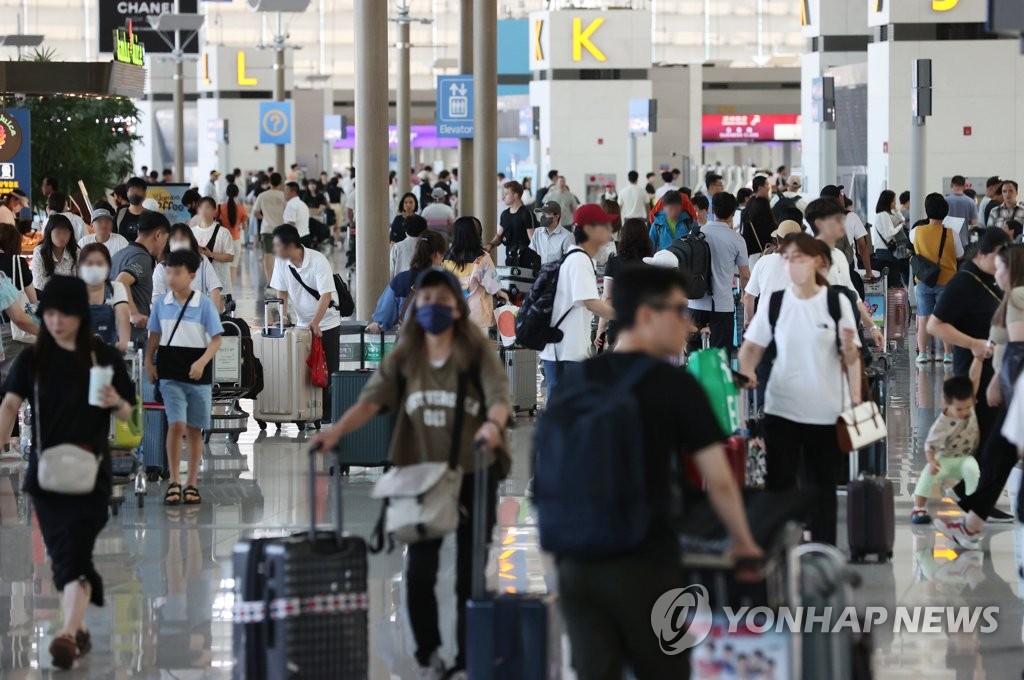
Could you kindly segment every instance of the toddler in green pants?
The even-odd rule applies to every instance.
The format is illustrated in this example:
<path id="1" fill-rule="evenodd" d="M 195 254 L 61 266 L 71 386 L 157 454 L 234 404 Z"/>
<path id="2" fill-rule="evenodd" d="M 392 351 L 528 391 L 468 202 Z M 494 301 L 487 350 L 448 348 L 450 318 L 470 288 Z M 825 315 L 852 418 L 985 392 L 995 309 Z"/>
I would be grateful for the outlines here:
<path id="1" fill-rule="evenodd" d="M 936 485 L 948 480 L 964 481 L 968 496 L 976 490 L 980 476 L 980 470 L 975 454 L 980 438 L 979 428 L 975 413 L 975 401 L 981 373 L 981 361 L 975 358 L 970 371 L 970 377 L 956 376 L 945 381 L 943 385 L 943 410 L 931 427 L 925 443 L 925 452 L 928 462 L 921 474 L 915 489 L 915 506 L 911 512 L 911 523 L 916 524 L 929 524 L 932 520 L 926 508 L 928 498 L 934 495 Z"/>

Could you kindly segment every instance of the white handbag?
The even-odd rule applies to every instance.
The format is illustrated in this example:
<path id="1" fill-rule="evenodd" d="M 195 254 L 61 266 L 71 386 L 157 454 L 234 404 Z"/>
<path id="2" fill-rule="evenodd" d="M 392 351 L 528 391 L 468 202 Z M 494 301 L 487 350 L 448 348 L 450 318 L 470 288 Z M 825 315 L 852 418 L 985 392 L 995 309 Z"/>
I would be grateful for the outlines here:
<path id="1" fill-rule="evenodd" d="M 65 443 L 44 449 L 37 455 L 37 477 L 40 488 L 45 491 L 69 495 L 83 495 L 91 493 L 95 488 L 100 465 L 100 458 L 92 452 L 80 446 Z M 35 446 L 41 446 L 40 404 L 38 382 L 34 389 L 35 399 L 33 417 L 35 424 Z"/>
<path id="2" fill-rule="evenodd" d="M 860 404 L 842 412 L 837 420 L 837 437 L 841 452 L 850 452 L 857 451 L 883 439 L 887 437 L 887 429 L 884 416 L 880 412 L 878 405 L 874 401 L 866 400 Z"/>
<path id="3" fill-rule="evenodd" d="M 12 276 L 13 282 L 18 291 L 18 296 L 13 306 L 17 306 L 21 310 L 29 311 L 30 307 L 30 303 L 27 295 L 24 290 L 24 279 L 21 267 L 20 257 L 15 254 L 12 258 Z M 36 340 L 36 336 L 23 330 L 12 320 L 10 324 L 12 337 L 12 341 L 24 344 L 34 344 Z"/>
<path id="4" fill-rule="evenodd" d="M 458 529 L 461 515 L 459 501 L 463 472 L 458 463 L 465 413 L 465 401 L 469 374 L 464 372 L 459 374 L 451 447 L 448 462 L 425 462 L 393 468 L 378 480 L 371 494 L 373 498 L 384 499 L 384 504 L 374 532 L 371 552 L 381 552 L 387 537 L 389 552 L 396 542 L 410 544 L 442 537 Z"/>

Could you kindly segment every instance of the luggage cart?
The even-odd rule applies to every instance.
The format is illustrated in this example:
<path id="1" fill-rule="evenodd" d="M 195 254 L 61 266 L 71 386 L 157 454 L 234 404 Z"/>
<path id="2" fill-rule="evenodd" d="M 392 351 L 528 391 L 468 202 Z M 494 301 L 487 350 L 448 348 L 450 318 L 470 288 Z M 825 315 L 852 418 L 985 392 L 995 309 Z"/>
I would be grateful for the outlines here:
<path id="1" fill-rule="evenodd" d="M 210 427 L 203 432 L 203 440 L 208 443 L 213 434 L 226 434 L 233 443 L 237 443 L 241 434 L 247 430 L 249 414 L 239 406 L 240 399 L 252 390 L 251 379 L 246 379 L 245 365 L 247 361 L 255 366 L 251 338 L 247 342 L 240 323 L 236 319 L 222 318 L 226 333 L 222 335 L 220 347 L 213 360 L 213 400 Z"/>
<path id="2" fill-rule="evenodd" d="M 111 457 L 113 480 L 110 502 L 111 511 L 114 516 L 119 516 L 120 506 L 124 503 L 130 489 L 136 498 L 138 508 L 143 509 L 147 490 L 147 478 L 144 473 L 144 463 L 141 457 L 140 447 L 122 448 L 116 445 L 114 418 L 111 418 L 111 427 L 109 440 L 111 445 Z M 125 365 L 135 386 L 137 400 L 142 401 L 142 392 L 144 364 L 142 349 L 128 351 L 124 356 Z"/>

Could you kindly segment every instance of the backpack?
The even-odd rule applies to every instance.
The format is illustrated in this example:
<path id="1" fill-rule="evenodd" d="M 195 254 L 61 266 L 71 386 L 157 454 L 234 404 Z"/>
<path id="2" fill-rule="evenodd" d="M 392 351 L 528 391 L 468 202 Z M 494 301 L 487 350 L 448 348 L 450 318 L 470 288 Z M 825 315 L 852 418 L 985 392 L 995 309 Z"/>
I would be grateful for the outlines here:
<path id="1" fill-rule="evenodd" d="M 333 299 L 328 306 L 337 309 L 342 317 L 351 317 L 355 310 L 355 302 L 346 284 L 339 274 L 336 273 L 332 275 L 335 288 L 336 299 Z M 289 265 L 290 272 L 299 284 L 312 296 L 319 301 L 321 297 L 317 291 L 303 281 L 297 271 L 293 266 Z"/>
<path id="2" fill-rule="evenodd" d="M 641 410 L 633 389 L 659 362 L 654 358 L 641 360 L 619 380 L 611 384 L 588 380 L 585 363 L 571 365 L 537 424 L 534 435 L 535 467 L 534 471 L 533 502 L 536 507 L 541 548 L 559 557 L 599 558 L 629 552 L 647 537 L 654 512 L 648 500 L 646 473 L 643 463 L 643 438 L 636 435 L 636 423 L 640 422 Z"/>
<path id="3" fill-rule="evenodd" d="M 700 230 L 699 225 L 695 225 L 693 230 L 689 234 L 674 241 L 667 250 L 675 255 L 679 261 L 681 270 L 689 277 L 689 286 L 687 292 L 689 299 L 695 300 L 712 294 L 712 264 L 711 249 L 706 237 Z"/>
<path id="4" fill-rule="evenodd" d="M 777 202 L 772 208 L 772 213 L 778 223 L 788 220 L 792 220 L 802 225 L 804 217 L 796 203 L 803 197 L 799 196 L 791 198 L 781 194 Z"/>
<path id="5" fill-rule="evenodd" d="M 567 258 L 578 252 L 586 253 L 581 250 L 572 250 L 564 255 L 558 261 L 549 263 L 540 268 L 532 287 L 525 297 L 517 315 L 515 324 L 516 340 L 521 346 L 539 351 L 544 349 L 546 345 L 561 342 L 564 336 L 559 327 L 574 308 L 573 306 L 552 326 L 553 308 L 561 267 Z"/>

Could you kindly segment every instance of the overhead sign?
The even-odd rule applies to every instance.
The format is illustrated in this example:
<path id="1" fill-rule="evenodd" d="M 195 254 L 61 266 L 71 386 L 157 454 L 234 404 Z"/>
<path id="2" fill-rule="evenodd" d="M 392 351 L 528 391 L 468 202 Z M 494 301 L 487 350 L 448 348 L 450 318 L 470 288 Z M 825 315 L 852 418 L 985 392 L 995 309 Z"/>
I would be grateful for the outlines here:
<path id="1" fill-rule="evenodd" d="M 182 202 L 182 196 L 191 185 L 187 184 L 174 184 L 161 184 L 149 185 L 146 190 L 146 197 L 154 199 L 157 203 L 159 211 L 166 217 L 171 224 L 182 223 L 188 224 L 192 216 Z"/>
<path id="2" fill-rule="evenodd" d="M 531 71 L 562 69 L 582 70 L 593 69 L 645 69 L 651 66 L 651 13 L 643 10 L 630 11 L 614 10 L 567 10 L 533 12 L 530 16 L 530 26 L 527 36 Z"/>
<path id="3" fill-rule="evenodd" d="M 790 141 L 800 140 L 801 132 L 801 116 L 797 114 L 767 114 L 711 115 L 705 114 L 702 120 L 702 137 L 704 142 Z"/>
<path id="4" fill-rule="evenodd" d="M 949 11 L 955 8 L 958 4 L 960 0 L 931 0 L 932 8 L 934 11 L 941 12 Z"/>
<path id="5" fill-rule="evenodd" d="M 437 100 L 436 104 L 437 114 L 437 133 L 438 137 L 470 138 L 474 137 L 473 80 L 472 75 L 459 75 L 455 76 L 437 76 Z"/>
<path id="6" fill-rule="evenodd" d="M 140 66 L 144 66 L 144 47 L 139 41 L 138 35 L 133 30 L 133 26 L 130 20 L 127 29 L 115 29 L 114 36 L 114 51 L 113 53 L 114 61 Z"/>
<path id="7" fill-rule="evenodd" d="M 7 193 L 18 187 L 31 198 L 32 189 L 31 170 L 31 136 L 30 113 L 25 109 L 6 109 L 0 112 L 0 194 Z"/>
<path id="8" fill-rule="evenodd" d="M 438 135 L 437 127 L 433 125 L 412 125 L 410 129 L 410 142 L 412 148 L 458 148 L 458 139 L 451 137 L 442 137 Z M 354 149 L 357 142 L 356 137 L 356 127 L 348 124 L 344 129 L 346 134 L 332 143 L 332 149 Z M 392 124 L 389 128 L 389 147 L 397 148 L 397 127 Z"/>
<path id="9" fill-rule="evenodd" d="M 274 102 L 261 102 L 259 110 L 259 144 L 290 144 L 292 140 L 292 102 Z"/>
<path id="10" fill-rule="evenodd" d="M 657 131 L 656 118 L 656 110 L 657 100 L 653 99 L 639 98 L 631 98 L 629 101 L 629 132 L 634 135 L 643 135 Z"/>
<path id="11" fill-rule="evenodd" d="M 98 10 L 98 37 L 99 53 L 115 53 L 114 29 L 126 29 L 129 21 L 133 22 L 134 30 L 145 49 L 149 54 L 162 53 L 169 53 L 173 50 L 153 31 L 148 28 L 148 17 L 168 13 L 197 13 L 197 0 L 178 0 L 180 6 L 176 9 L 174 0 L 97 0 Z M 184 48 L 184 52 L 191 54 L 198 53 L 198 40 L 193 40 Z"/>

